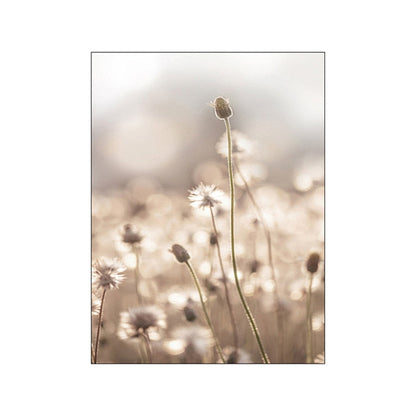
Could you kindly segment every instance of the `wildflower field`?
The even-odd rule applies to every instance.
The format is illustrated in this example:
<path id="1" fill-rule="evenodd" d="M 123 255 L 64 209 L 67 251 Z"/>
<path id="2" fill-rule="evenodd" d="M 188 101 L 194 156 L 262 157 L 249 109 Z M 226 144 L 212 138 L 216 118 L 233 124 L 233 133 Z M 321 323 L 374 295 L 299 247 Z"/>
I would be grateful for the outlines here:
<path id="1" fill-rule="evenodd" d="M 234 120 L 237 111 L 232 97 L 213 96 L 211 102 L 209 123 L 222 126 L 223 132 L 215 138 L 215 157 L 198 162 L 188 187 L 166 186 L 148 175 L 138 175 L 111 189 L 92 189 L 92 212 L 91 363 L 225 363 L 324 363 L 325 325 L 324 316 L 324 184 L 323 169 L 314 169 L 313 162 L 307 163 L 293 175 L 290 187 L 283 187 L 267 177 L 267 169 L 257 157 L 258 142 L 255 137 L 248 136 Z M 206 102 L 200 102 L 201 108 L 206 108 Z"/>

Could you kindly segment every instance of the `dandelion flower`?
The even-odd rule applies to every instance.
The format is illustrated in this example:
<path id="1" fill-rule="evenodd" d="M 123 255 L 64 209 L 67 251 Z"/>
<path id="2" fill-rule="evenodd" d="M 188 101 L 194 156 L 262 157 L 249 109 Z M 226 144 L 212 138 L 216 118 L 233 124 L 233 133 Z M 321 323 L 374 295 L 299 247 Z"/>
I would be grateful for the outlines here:
<path id="1" fill-rule="evenodd" d="M 98 289 L 101 287 L 106 290 L 109 289 L 118 288 L 119 284 L 125 279 L 124 273 L 127 268 L 117 259 L 110 259 L 103 257 L 95 261 L 93 267 L 93 271 L 92 275 L 93 281 L 94 286 Z"/>
<path id="2" fill-rule="evenodd" d="M 121 339 L 126 339 L 139 337 L 144 332 L 151 328 L 154 329 L 166 328 L 166 316 L 163 310 L 162 310 L 156 306 L 144 306 L 142 307 L 132 308 L 125 312 L 121 312 L 118 335 Z"/>
<path id="3" fill-rule="evenodd" d="M 204 185 L 203 183 L 199 183 L 201 184 L 189 191 L 190 193 L 189 197 L 188 197 L 191 202 L 191 206 L 195 208 L 204 209 L 208 207 L 213 207 L 218 204 L 223 202 L 225 196 L 224 192 L 219 189 L 214 185 Z"/>
<path id="4" fill-rule="evenodd" d="M 244 134 L 237 130 L 232 130 L 232 150 L 233 158 L 240 160 L 244 160 L 248 158 L 253 155 L 254 149 L 254 143 Z M 226 132 L 220 138 L 216 145 L 217 153 L 226 158 L 228 157 L 228 137 Z"/>

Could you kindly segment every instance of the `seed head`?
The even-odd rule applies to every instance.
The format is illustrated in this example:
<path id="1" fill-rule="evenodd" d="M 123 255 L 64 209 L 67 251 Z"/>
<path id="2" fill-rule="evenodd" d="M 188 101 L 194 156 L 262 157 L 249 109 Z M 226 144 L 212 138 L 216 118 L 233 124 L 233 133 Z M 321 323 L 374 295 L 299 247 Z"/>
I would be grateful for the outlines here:
<path id="1" fill-rule="evenodd" d="M 210 237 L 210 245 L 216 245 L 217 243 L 217 238 L 215 233 L 211 232 Z"/>
<path id="2" fill-rule="evenodd" d="M 316 273 L 317 269 L 318 271 L 319 260 L 320 262 L 320 257 L 318 253 L 311 253 L 309 257 L 306 264 L 307 271 L 311 273 Z"/>
<path id="3" fill-rule="evenodd" d="M 119 284 L 125 279 L 124 272 L 126 268 L 117 258 L 110 259 L 103 257 L 95 261 L 93 267 L 92 276 L 94 288 L 98 289 L 101 287 L 104 289 L 109 289 L 118 288 Z"/>
<path id="4" fill-rule="evenodd" d="M 176 258 L 178 262 L 183 263 L 187 262 L 190 258 L 190 256 L 186 249 L 180 245 L 178 244 L 173 244 L 171 250 L 169 250 L 173 253 Z"/>
<path id="5" fill-rule="evenodd" d="M 229 100 L 223 97 L 218 97 L 214 100 L 213 107 L 214 107 L 217 118 L 222 119 L 227 119 L 233 115 L 233 112 L 229 104 Z"/>
<path id="6" fill-rule="evenodd" d="M 118 332 L 118 336 L 122 339 L 134 338 L 139 336 L 142 332 L 146 331 L 150 328 L 157 329 L 166 327 L 166 315 L 161 309 L 156 306 L 144 306 L 142 307 L 132 308 L 125 312 L 121 312 Z"/>
<path id="7" fill-rule="evenodd" d="M 188 191 L 191 194 L 187 197 L 191 201 L 190 205 L 196 208 L 204 209 L 208 207 L 212 207 L 223 202 L 225 196 L 224 192 L 219 189 L 214 185 L 205 185 L 201 182 L 198 186 Z"/>
<path id="8" fill-rule="evenodd" d="M 196 318 L 197 317 L 195 312 L 193 308 L 187 305 L 187 306 L 184 307 L 184 310 L 183 310 L 187 321 L 189 322 L 193 322 Z"/>
<path id="9" fill-rule="evenodd" d="M 136 243 L 140 243 L 143 238 L 134 226 L 130 224 L 125 224 L 123 228 L 122 239 L 124 243 L 134 244 Z"/>

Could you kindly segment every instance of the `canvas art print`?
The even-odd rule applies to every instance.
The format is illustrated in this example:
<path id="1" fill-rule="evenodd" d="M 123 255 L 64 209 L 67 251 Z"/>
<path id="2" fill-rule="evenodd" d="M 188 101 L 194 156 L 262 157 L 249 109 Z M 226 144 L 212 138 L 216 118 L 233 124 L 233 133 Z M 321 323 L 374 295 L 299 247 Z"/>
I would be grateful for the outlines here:
<path id="1" fill-rule="evenodd" d="M 138 53 L 92 52 L 91 57 L 92 178 L 91 230 L 92 257 L 91 290 L 91 362 L 119 364 L 319 364 L 325 362 L 324 191 L 324 52 L 214 53 Z"/>

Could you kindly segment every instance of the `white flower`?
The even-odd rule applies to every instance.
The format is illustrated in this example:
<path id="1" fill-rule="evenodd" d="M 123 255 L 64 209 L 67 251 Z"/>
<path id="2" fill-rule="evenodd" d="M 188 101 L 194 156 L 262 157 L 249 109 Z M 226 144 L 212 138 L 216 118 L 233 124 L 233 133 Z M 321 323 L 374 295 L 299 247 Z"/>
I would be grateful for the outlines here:
<path id="1" fill-rule="evenodd" d="M 103 257 L 95 261 L 93 267 L 92 276 L 93 284 L 98 290 L 101 286 L 104 290 L 109 289 L 118 288 L 119 284 L 125 279 L 124 272 L 127 268 L 117 259 L 110 259 Z"/>
<path id="2" fill-rule="evenodd" d="M 201 184 L 189 191 L 190 193 L 189 197 L 188 197 L 191 202 L 191 206 L 195 208 L 205 209 L 207 207 L 213 207 L 217 204 L 222 203 L 225 195 L 224 192 L 219 189 L 214 185 L 204 185 L 203 183 L 199 183 Z"/>

